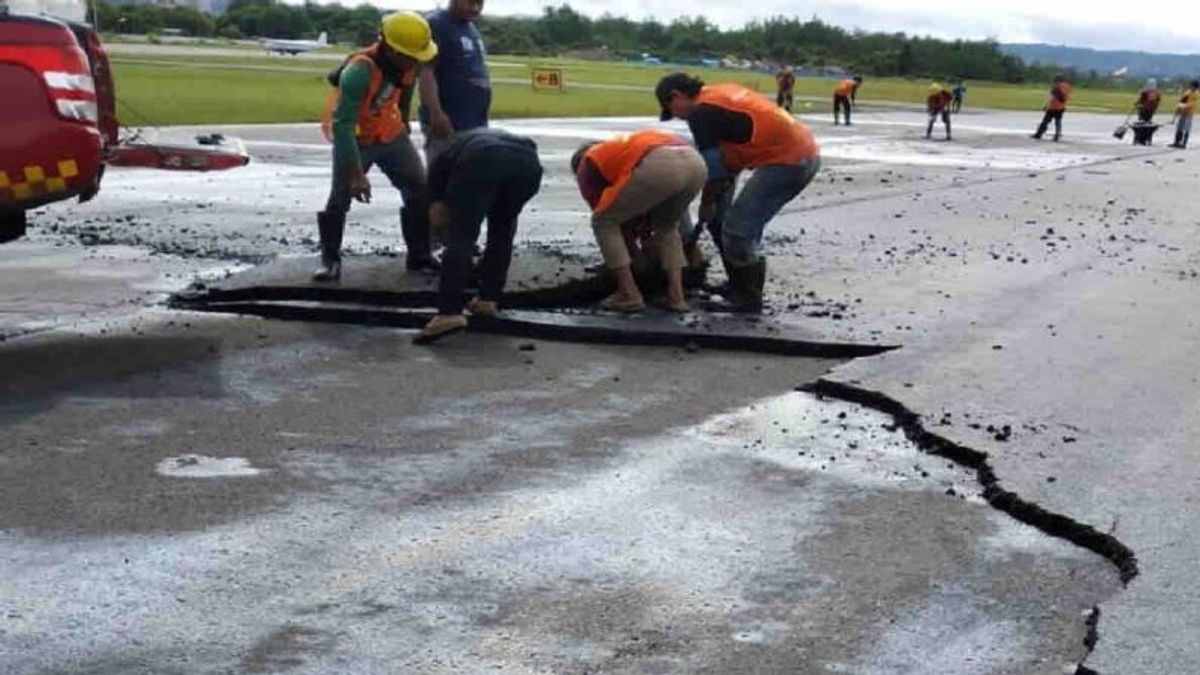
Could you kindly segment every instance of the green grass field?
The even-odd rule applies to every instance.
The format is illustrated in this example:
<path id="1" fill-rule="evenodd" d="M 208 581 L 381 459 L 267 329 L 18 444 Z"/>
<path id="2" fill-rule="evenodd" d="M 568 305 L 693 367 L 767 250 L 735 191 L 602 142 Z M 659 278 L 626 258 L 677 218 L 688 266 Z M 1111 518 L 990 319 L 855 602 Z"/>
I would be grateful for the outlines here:
<path id="1" fill-rule="evenodd" d="M 303 60 L 249 53 L 245 56 L 112 54 L 121 119 L 128 125 L 148 125 L 306 122 L 318 120 L 330 89 L 324 78 L 337 60 Z M 492 55 L 495 83 L 493 111 L 494 117 L 530 117 L 652 115 L 657 108 L 650 90 L 661 76 L 673 69 L 620 63 L 536 59 Z M 967 107 L 1039 111 L 1048 87 L 979 83 L 969 83 Z M 922 105 L 929 82 L 897 79 L 868 79 L 860 92 L 860 103 Z M 1125 113 L 1136 95 L 1130 91 L 1077 90 L 1072 106 L 1076 110 Z M 735 81 L 770 94 L 775 88 L 771 75 L 728 70 L 697 69 L 693 72 L 710 82 Z M 567 92 L 533 92 L 527 83 L 531 64 L 559 67 L 565 71 Z M 831 95 L 832 80 L 799 79 L 796 88 L 797 97 L 813 97 L 819 109 Z"/>

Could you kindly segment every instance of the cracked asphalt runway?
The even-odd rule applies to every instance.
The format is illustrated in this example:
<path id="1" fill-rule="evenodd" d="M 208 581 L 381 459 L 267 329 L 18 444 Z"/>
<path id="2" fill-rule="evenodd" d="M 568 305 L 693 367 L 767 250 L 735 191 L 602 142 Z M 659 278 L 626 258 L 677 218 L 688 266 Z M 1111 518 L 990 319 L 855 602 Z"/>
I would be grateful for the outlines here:
<path id="1" fill-rule="evenodd" d="M 201 176 L 114 169 L 95 203 L 40 209 L 28 239 L 0 249 L 0 665 L 5 672 L 1014 673 L 1162 673 L 1186 672 L 1197 659 L 1194 641 L 1194 455 L 1196 220 L 1186 194 L 1200 173 L 1191 154 L 1132 148 L 1111 140 L 1112 117 L 1070 115 L 1064 144 L 1028 140 L 1036 115 L 973 112 L 956 118 L 956 144 L 923 141 L 923 116 L 869 112 L 850 130 L 811 118 L 827 159 L 821 177 L 769 229 L 771 322 L 832 342 L 901 345 L 887 354 L 848 361 L 611 345 L 577 345 L 472 334 L 436 350 L 410 347 L 408 330 L 287 322 L 167 310 L 165 294 L 281 258 L 313 255 L 313 214 L 327 190 L 328 149 L 309 125 L 235 128 L 256 160 L 246 170 Z M 985 453 L 1005 488 L 1046 509 L 1110 534 L 1134 550 L 1141 574 L 1124 588 L 1109 560 L 1016 521 L 985 503 L 973 472 L 922 452 L 882 412 L 794 390 L 820 379 L 885 393 L 920 415 L 925 429 Z M 523 247 L 593 257 L 589 228 L 564 166 L 578 141 L 648 124 L 642 119 L 504 122 L 537 138 L 549 172 L 517 235 Z M 398 197 L 378 189 L 376 202 L 351 213 L 348 267 L 396 253 Z M 1084 645 L 1093 606 L 1101 608 L 1094 652 Z"/>

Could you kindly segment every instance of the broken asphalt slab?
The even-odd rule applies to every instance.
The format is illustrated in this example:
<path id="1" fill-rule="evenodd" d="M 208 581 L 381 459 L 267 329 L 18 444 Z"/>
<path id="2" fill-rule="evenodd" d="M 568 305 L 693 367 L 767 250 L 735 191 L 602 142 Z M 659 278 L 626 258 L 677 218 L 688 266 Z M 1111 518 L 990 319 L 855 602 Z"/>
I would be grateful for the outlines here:
<path id="1" fill-rule="evenodd" d="M 588 310 L 613 290 L 612 278 L 588 271 L 589 259 L 567 256 L 541 247 L 516 251 L 501 305 L 504 309 L 500 317 L 472 317 L 469 331 L 584 343 L 682 347 L 690 349 L 714 349 L 821 358 L 850 358 L 881 353 L 890 346 L 819 340 L 801 327 L 765 317 L 697 311 L 684 315 L 651 309 L 634 316 Z M 432 317 L 437 299 L 437 275 L 405 271 L 399 257 L 361 256 L 346 260 L 341 281 L 334 283 L 311 282 L 312 259 L 285 259 L 197 286 L 171 297 L 170 305 L 178 309 L 258 316 L 265 318 L 411 328 L 419 328 Z"/>

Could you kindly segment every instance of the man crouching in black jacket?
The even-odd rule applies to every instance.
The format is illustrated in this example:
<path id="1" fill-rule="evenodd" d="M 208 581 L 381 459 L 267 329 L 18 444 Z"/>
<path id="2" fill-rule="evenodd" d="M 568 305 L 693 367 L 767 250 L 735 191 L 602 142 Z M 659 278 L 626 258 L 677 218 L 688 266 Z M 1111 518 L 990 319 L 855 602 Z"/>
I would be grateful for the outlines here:
<path id="1" fill-rule="evenodd" d="M 487 241 L 480 269 L 481 276 L 478 296 L 465 306 L 474 316 L 495 316 L 498 312 L 498 303 L 506 283 L 519 216 L 524 206 L 539 190 L 543 171 L 533 140 L 494 129 L 480 128 L 459 134 L 442 154 L 438 155 L 429 168 L 428 182 L 431 195 L 430 219 L 434 233 L 442 232 L 446 247 L 443 256 L 437 315 L 414 338 L 414 344 L 429 344 L 466 328 L 468 319 L 463 315 L 465 293 L 476 243 L 484 218 L 488 221 Z"/>

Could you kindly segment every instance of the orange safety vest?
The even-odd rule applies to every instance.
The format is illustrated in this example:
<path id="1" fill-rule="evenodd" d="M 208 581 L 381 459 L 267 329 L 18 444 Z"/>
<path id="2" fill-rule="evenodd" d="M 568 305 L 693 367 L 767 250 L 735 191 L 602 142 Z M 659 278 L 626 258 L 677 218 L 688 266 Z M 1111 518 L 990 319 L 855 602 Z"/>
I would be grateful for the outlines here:
<path id="1" fill-rule="evenodd" d="M 1189 118 L 1194 116 L 1197 105 L 1197 101 L 1200 96 L 1196 90 L 1188 89 L 1181 99 L 1179 109 L 1181 114 Z"/>
<path id="2" fill-rule="evenodd" d="M 1073 90 L 1070 84 L 1064 81 L 1054 88 L 1059 90 L 1062 96 L 1062 100 L 1052 94 L 1049 101 L 1048 109 L 1052 111 L 1065 111 L 1070 97 Z"/>
<path id="3" fill-rule="evenodd" d="M 356 128 L 356 137 L 360 145 L 386 144 L 408 133 L 408 126 L 398 107 L 406 91 L 414 86 L 418 69 L 412 68 L 403 72 L 400 87 L 386 80 L 382 71 L 375 61 L 376 46 L 361 50 L 348 57 L 344 67 L 357 63 L 366 63 L 370 71 L 369 85 L 359 110 Z M 335 88 L 329 95 L 321 122 L 321 129 L 326 139 L 332 142 L 332 118 L 340 96 L 340 88 Z"/>
<path id="4" fill-rule="evenodd" d="M 697 104 L 706 104 L 748 115 L 752 121 L 752 135 L 749 142 L 740 144 L 722 143 L 720 147 L 725 166 L 732 170 L 748 169 L 766 165 L 789 165 L 820 156 L 820 149 L 809 128 L 792 117 L 789 113 L 759 94 L 737 84 L 705 85 L 696 100 Z"/>
<path id="5" fill-rule="evenodd" d="M 660 130 L 645 130 L 622 135 L 595 145 L 585 154 L 585 160 L 590 160 L 610 184 L 602 193 L 595 209 L 595 213 L 601 213 L 610 208 L 627 185 L 635 171 L 645 157 L 653 150 L 664 147 L 688 147 L 687 142 L 676 134 Z"/>
<path id="6" fill-rule="evenodd" d="M 848 98 L 853 94 L 854 94 L 857 83 L 852 79 L 845 79 L 838 84 L 835 90 L 835 95 Z"/>

